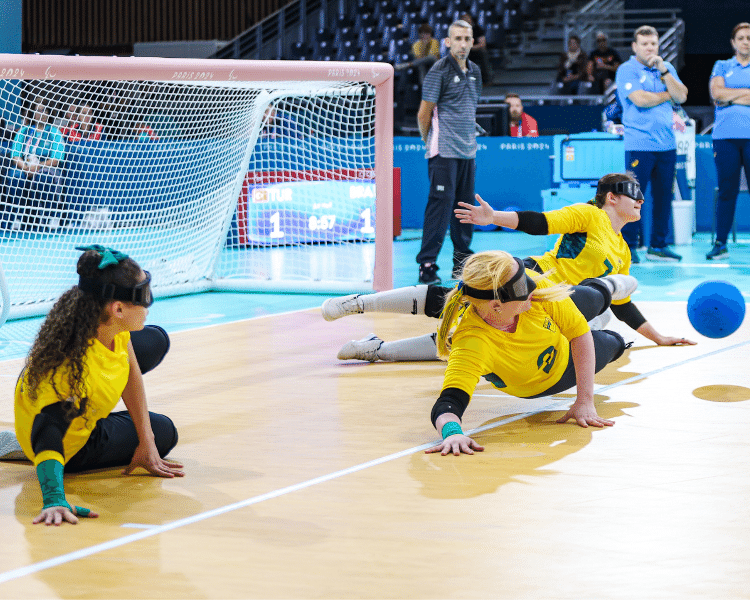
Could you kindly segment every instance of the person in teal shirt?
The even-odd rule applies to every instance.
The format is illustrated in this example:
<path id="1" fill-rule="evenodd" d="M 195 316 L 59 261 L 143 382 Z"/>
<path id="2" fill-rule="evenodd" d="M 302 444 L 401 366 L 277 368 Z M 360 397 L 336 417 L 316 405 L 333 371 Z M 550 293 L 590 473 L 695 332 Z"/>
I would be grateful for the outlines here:
<path id="1" fill-rule="evenodd" d="M 10 155 L 10 166 L 6 180 L 6 196 L 16 208 L 10 219 L 11 229 L 20 230 L 30 225 L 34 227 L 39 226 L 55 229 L 60 225 L 60 209 L 56 206 L 61 200 L 61 166 L 65 156 L 64 138 L 58 128 L 51 124 L 49 110 L 41 97 L 36 97 L 31 107 L 27 122 L 14 137 Z"/>
<path id="2" fill-rule="evenodd" d="M 750 182 L 750 23 L 742 22 L 735 26 L 732 33 L 731 44 L 736 53 L 733 58 L 716 61 L 711 75 L 710 91 L 716 107 L 713 131 L 713 144 L 718 183 L 718 200 L 716 208 L 716 240 L 705 259 L 712 260 L 728 258 L 727 238 L 734 218 L 740 183 L 741 170 L 744 165 L 745 176 Z"/>

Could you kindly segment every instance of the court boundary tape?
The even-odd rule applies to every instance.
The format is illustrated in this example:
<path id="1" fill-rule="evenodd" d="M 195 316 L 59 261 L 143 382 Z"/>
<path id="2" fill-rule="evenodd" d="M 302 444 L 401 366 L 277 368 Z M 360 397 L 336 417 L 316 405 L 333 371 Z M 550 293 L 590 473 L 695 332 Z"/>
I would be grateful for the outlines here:
<path id="1" fill-rule="evenodd" d="M 298 491 L 376 466 L 434 447 L 440 440 L 434 440 L 429 442 L 318 477 L 224 506 L 161 525 L 150 527 L 142 531 L 43 561 L 8 571 L 0 574 L 0 584 L 65 564 L 176 529 L 199 522 Z M 645 373 L 594 389 L 597 394 L 709 357 L 750 344 L 750 339 L 742 342 L 697 356 Z M 538 409 L 515 415 L 466 431 L 467 436 L 489 430 L 541 413 L 558 409 L 563 405 L 573 403 L 573 397 L 558 400 Z M 495 395 L 480 395 L 484 397 Z"/>

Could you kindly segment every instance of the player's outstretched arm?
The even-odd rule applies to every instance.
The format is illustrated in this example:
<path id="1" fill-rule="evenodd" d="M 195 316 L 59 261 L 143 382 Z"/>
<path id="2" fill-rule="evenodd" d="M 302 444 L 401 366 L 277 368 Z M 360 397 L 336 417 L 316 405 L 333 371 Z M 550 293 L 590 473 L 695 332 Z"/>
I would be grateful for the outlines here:
<path id="1" fill-rule="evenodd" d="M 485 449 L 478 444 L 471 438 L 462 432 L 459 419 L 456 414 L 444 413 L 435 422 L 436 429 L 442 433 L 444 439 L 441 443 L 425 451 L 427 453 L 435 453 L 439 452 L 444 456 L 450 453 L 458 457 L 461 453 L 472 454 L 476 451 L 480 452 Z"/>

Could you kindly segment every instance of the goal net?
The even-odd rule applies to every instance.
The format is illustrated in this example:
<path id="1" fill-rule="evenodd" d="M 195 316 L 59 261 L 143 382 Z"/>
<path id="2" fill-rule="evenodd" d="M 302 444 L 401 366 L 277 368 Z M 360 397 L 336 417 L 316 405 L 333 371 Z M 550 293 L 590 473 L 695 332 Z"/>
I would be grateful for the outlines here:
<path id="1" fill-rule="evenodd" d="M 150 272 L 156 297 L 212 290 L 320 292 L 350 292 L 392 288 L 392 67 L 386 64 L 240 61 L 5 55 L 0 68 L 0 128 L 3 152 L 0 227 L 0 259 L 10 305 L 2 307 L 11 318 L 43 314 L 62 292 L 75 283 L 76 247 L 99 243 L 128 253 Z"/>

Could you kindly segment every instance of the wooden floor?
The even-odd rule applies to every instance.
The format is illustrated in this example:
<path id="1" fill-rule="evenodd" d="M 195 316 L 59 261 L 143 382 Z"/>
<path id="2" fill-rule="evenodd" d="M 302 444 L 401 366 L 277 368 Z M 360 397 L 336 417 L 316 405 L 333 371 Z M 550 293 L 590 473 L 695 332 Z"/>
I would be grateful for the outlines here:
<path id="1" fill-rule="evenodd" d="M 173 480 L 121 476 L 117 469 L 66 477 L 67 498 L 102 513 L 100 518 L 54 529 L 30 524 L 42 501 L 37 480 L 29 463 L 0 463 L 0 598 L 296 598 L 723 599 L 750 598 L 750 319 L 736 334 L 719 341 L 697 336 L 687 322 L 684 303 L 643 302 L 638 305 L 663 332 L 700 339 L 695 347 L 659 348 L 639 336 L 634 348 L 596 377 L 598 413 L 617 422 L 606 430 L 554 424 L 566 396 L 528 401 L 510 398 L 482 383 L 465 417 L 465 429 L 485 427 L 475 438 L 487 448 L 483 454 L 455 457 L 423 454 L 424 447 L 437 438 L 428 417 L 442 381 L 443 363 L 343 363 L 335 359 L 340 344 L 373 331 L 387 339 L 433 331 L 436 321 L 410 316 L 361 315 L 329 323 L 310 310 L 174 334 L 172 351 L 163 364 L 145 379 L 152 409 L 172 416 L 182 436 L 172 456 L 186 465 L 187 477 Z M 11 390 L 21 361 L 0 362 L 4 396 L 0 405 L 0 429 L 13 427 Z"/>

